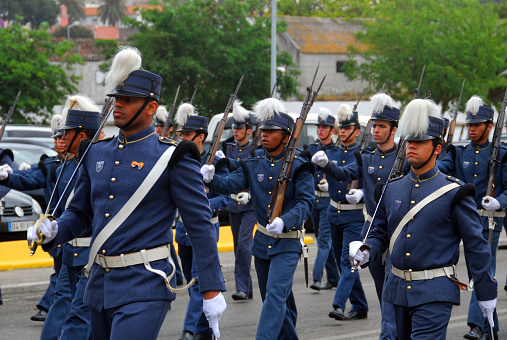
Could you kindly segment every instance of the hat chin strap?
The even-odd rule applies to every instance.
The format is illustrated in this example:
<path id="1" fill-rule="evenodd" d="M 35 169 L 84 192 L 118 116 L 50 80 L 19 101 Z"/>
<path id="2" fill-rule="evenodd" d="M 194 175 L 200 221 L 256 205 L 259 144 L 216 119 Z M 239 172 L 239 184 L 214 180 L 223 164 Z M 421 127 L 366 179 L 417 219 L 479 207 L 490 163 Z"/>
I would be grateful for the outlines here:
<path id="1" fill-rule="evenodd" d="M 422 165 L 418 167 L 412 166 L 413 168 L 417 170 L 422 168 L 426 165 L 427 165 L 429 161 L 430 161 L 433 156 L 437 146 L 439 145 L 437 143 L 433 148 L 433 149 L 430 156 Z"/>
<path id="2" fill-rule="evenodd" d="M 346 141 L 341 142 L 343 145 L 348 142 L 348 141 L 351 137 L 353 133 L 357 130 L 357 125 L 354 125 L 354 129 L 353 130 L 345 140 Z"/>
<path id="3" fill-rule="evenodd" d="M 121 128 L 121 129 L 125 129 L 129 127 L 139 116 L 143 111 L 149 102 L 151 98 L 147 97 L 146 96 L 144 104 L 142 106 L 131 119 L 127 124 L 122 127 Z"/>
<path id="4" fill-rule="evenodd" d="M 375 143 L 378 145 L 382 145 L 386 143 L 387 143 L 387 142 L 389 139 L 394 128 L 394 122 L 391 122 L 391 125 L 388 136 L 385 141 L 384 141 L 380 143 Z"/>
<path id="5" fill-rule="evenodd" d="M 66 151 L 67 153 L 71 152 L 70 150 L 78 135 L 81 131 L 81 128 L 77 127 L 79 128 L 74 129 L 76 130 L 74 136 L 71 141 L 67 150 Z"/>
<path id="6" fill-rule="evenodd" d="M 270 153 L 274 151 L 282 144 L 284 139 L 286 135 L 286 133 L 281 139 L 277 146 L 273 148 L 267 149 L 266 147 L 265 150 L 269 153 Z"/>

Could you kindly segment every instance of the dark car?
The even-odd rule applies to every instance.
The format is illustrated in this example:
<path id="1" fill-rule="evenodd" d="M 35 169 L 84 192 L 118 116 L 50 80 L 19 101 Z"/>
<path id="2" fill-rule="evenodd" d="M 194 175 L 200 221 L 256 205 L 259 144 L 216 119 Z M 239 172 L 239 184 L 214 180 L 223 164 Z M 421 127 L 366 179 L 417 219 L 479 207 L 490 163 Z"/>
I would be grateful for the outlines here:
<path id="1" fill-rule="evenodd" d="M 42 212 L 41 206 L 30 196 L 19 191 L 11 189 L 4 197 L 0 199 L 1 204 L 0 241 L 26 240 L 26 231 L 28 227 L 32 226 Z"/>

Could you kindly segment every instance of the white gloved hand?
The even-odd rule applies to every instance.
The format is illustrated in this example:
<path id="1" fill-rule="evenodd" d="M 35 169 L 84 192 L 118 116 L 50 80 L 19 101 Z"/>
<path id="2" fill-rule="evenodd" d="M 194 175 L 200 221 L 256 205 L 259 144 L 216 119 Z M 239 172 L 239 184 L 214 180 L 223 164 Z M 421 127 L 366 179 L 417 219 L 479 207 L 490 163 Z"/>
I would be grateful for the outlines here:
<path id="1" fill-rule="evenodd" d="M 352 204 L 356 204 L 360 202 L 363 197 L 364 193 L 362 190 L 358 189 L 351 189 L 346 196 L 347 201 Z"/>
<path id="2" fill-rule="evenodd" d="M 320 191 L 324 192 L 328 192 L 329 188 L 329 187 L 328 183 L 326 179 L 322 179 L 318 184 L 319 185 L 317 185 Z"/>
<path id="3" fill-rule="evenodd" d="M 18 169 L 22 171 L 30 170 L 31 169 L 31 165 L 30 164 L 26 162 L 22 162 L 19 166 Z"/>
<path id="4" fill-rule="evenodd" d="M 249 192 L 242 192 L 237 195 L 237 200 L 241 205 L 245 205 L 249 202 L 251 197 Z"/>
<path id="5" fill-rule="evenodd" d="M 501 207 L 500 202 L 496 199 L 490 196 L 484 196 L 482 200 L 482 205 L 484 208 L 485 209 L 489 211 L 499 210 Z"/>
<path id="6" fill-rule="evenodd" d="M 226 157 L 223 151 L 222 150 L 218 150 L 215 155 L 217 158 L 221 159 Z"/>
<path id="7" fill-rule="evenodd" d="M 487 317 L 489 323 L 491 327 L 494 327 L 494 324 L 493 313 L 496 307 L 497 300 L 495 297 L 495 299 L 484 301 L 478 301 L 478 303 L 482 311 L 485 318 Z"/>
<path id="8" fill-rule="evenodd" d="M 211 299 L 206 300 L 205 298 L 203 301 L 203 310 L 210 327 L 211 327 L 216 338 L 220 338 L 219 321 L 223 313 L 227 307 L 225 299 L 222 293 L 219 293 L 218 295 Z"/>
<path id="9" fill-rule="evenodd" d="M 54 220 L 50 221 L 47 217 L 46 219 L 44 219 L 40 225 L 39 230 L 44 236 L 44 239 L 43 244 L 47 243 L 54 239 L 56 237 L 58 230 L 58 225 L 56 220 Z M 31 235 L 30 237 L 32 241 L 36 242 L 39 238 L 36 231 L 36 227 L 39 221 L 38 219 L 33 226 L 31 228 Z M 27 238 L 28 236 L 28 231 L 27 233 Z"/>
<path id="10" fill-rule="evenodd" d="M 276 217 L 272 223 L 267 225 L 266 229 L 271 235 L 276 236 L 282 234 L 284 227 L 284 222 L 281 218 L 277 217 Z"/>
<path id="11" fill-rule="evenodd" d="M 325 167 L 328 163 L 328 158 L 324 151 L 321 150 L 314 154 L 311 160 L 314 163 L 320 167 Z"/>
<path id="12" fill-rule="evenodd" d="M 13 173 L 13 171 L 11 167 L 7 164 L 0 166 L 0 180 L 4 180 L 8 178 L 9 177 L 9 173 Z"/>
<path id="13" fill-rule="evenodd" d="M 361 250 L 361 248 L 365 248 L 362 246 L 364 246 L 363 242 L 359 241 L 354 241 L 349 243 L 349 256 L 359 263 L 359 267 L 363 265 L 369 261 L 370 253 L 368 249 Z"/>
<path id="14" fill-rule="evenodd" d="M 210 183 L 214 177 L 215 169 L 214 165 L 210 165 L 206 164 L 202 166 L 200 171 L 203 176 L 203 181 L 206 183 Z"/>

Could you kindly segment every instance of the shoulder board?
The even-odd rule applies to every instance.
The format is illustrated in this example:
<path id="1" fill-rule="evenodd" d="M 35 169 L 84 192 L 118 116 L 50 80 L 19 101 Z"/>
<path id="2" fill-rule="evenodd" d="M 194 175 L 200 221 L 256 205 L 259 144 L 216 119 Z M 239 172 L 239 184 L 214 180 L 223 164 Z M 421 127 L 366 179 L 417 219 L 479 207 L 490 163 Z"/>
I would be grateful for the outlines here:
<path id="1" fill-rule="evenodd" d="M 459 179 L 455 177 L 450 175 L 447 175 L 445 176 L 447 180 L 451 182 L 458 183 L 460 185 L 464 185 L 465 183 Z"/>
<path id="2" fill-rule="evenodd" d="M 112 140 L 115 136 L 113 134 L 113 136 L 102 138 L 104 139 L 100 139 L 98 140 L 93 142 L 93 143 L 97 143 L 103 141 L 108 141 Z"/>
<path id="3" fill-rule="evenodd" d="M 179 143 L 176 141 L 172 139 L 164 137 L 159 136 L 158 138 L 159 142 L 166 144 L 168 144 L 177 146 Z"/>

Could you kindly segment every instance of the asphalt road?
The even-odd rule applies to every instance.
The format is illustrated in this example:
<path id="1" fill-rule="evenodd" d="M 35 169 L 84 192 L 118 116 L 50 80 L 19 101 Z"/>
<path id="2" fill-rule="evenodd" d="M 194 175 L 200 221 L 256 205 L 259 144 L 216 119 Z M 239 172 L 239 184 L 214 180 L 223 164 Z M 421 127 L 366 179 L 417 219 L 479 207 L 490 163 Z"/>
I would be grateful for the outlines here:
<path id="1" fill-rule="evenodd" d="M 368 318 L 364 320 L 352 321 L 336 321 L 326 316 L 332 308 L 331 303 L 336 290 L 315 292 L 305 287 L 303 267 L 301 262 L 296 271 L 293 287 L 298 308 L 297 331 L 300 339 L 331 340 L 340 339 L 378 339 L 380 332 L 380 310 L 373 283 L 368 270 L 361 271 L 361 277 L 370 308 Z M 39 339 L 43 323 L 30 321 L 30 316 L 36 312 L 35 305 L 45 289 L 51 272 L 51 268 L 39 268 L 0 272 L 0 282 L 3 292 L 4 303 L 0 308 L 0 340 L 25 339 Z M 234 291 L 233 258 L 232 251 L 220 254 L 229 291 L 224 293 L 228 307 L 220 322 L 222 339 L 254 339 L 262 306 L 257 286 L 255 272 L 252 268 L 252 277 L 254 281 L 254 299 L 247 302 L 234 302 L 230 296 Z M 173 303 L 160 332 L 159 339 L 177 339 L 181 333 L 188 297 L 187 292 L 181 292 Z M 507 272 L 507 250 L 499 249 L 497 257 L 497 275 L 499 283 L 499 290 L 497 310 L 501 329 L 500 339 L 507 339 L 507 295 L 503 289 Z M 463 339 L 463 335 L 468 329 L 466 322 L 470 292 L 461 292 L 461 305 L 454 307 L 447 334 L 447 339 Z M 466 279 L 466 272 L 462 255 L 458 270 L 459 278 Z M 316 244 L 310 247 L 310 271 L 316 252 Z"/>

